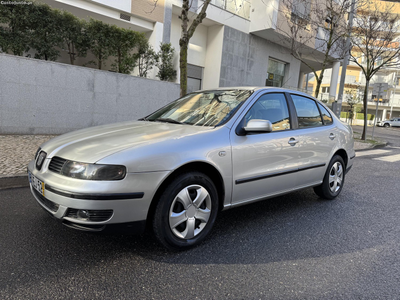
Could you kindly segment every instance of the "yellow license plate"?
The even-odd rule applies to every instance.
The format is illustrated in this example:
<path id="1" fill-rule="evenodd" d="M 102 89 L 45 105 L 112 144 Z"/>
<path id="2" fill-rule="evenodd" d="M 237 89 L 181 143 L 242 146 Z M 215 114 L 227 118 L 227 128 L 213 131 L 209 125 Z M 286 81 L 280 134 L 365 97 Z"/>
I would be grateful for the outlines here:
<path id="1" fill-rule="evenodd" d="M 45 183 L 37 178 L 30 172 L 28 172 L 28 175 L 29 181 L 32 187 L 42 195 L 45 196 Z"/>

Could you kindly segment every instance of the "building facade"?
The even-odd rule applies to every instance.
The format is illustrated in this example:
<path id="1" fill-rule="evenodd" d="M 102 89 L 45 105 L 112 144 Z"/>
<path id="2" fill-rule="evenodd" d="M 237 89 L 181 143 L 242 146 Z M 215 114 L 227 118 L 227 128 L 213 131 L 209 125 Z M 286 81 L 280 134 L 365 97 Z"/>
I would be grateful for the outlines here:
<path id="1" fill-rule="evenodd" d="M 292 56 L 287 46 L 285 36 L 281 34 L 282 20 L 289 17 L 304 20 L 312 17 L 307 9 L 307 5 L 300 4 L 301 9 L 287 13 L 283 13 L 284 0 L 263 1 L 259 0 L 212 0 L 207 10 L 207 17 L 197 28 L 189 43 L 188 62 L 188 91 L 233 86 L 279 86 L 297 89 L 303 89 L 304 75 L 310 71 L 307 66 Z M 181 33 L 181 21 L 179 17 L 182 5 L 182 0 L 84 0 L 80 1 L 72 0 L 43 0 L 48 4 L 55 8 L 67 10 L 79 17 L 87 19 L 93 18 L 122 27 L 145 33 L 151 44 L 157 52 L 161 43 L 171 43 L 176 51 L 174 62 L 175 68 L 178 72 L 177 83 L 179 79 L 179 41 Z M 194 17 L 203 4 L 202 0 L 193 0 L 190 18 Z M 319 65 L 317 61 L 313 61 L 313 55 L 309 55 L 309 64 Z M 332 77 L 330 84 L 336 86 L 338 78 Z M 156 70 L 149 73 L 149 78 L 155 78 Z M 311 41 L 310 49 L 316 48 Z M 290 0 L 301 3 L 308 1 Z"/>
<path id="2" fill-rule="evenodd" d="M 371 115 L 376 115 L 376 120 L 378 121 L 396 117 L 400 117 L 400 61 L 397 66 L 387 67 L 383 67 L 371 78 L 368 94 L 367 113 Z M 346 72 L 342 108 L 342 112 L 348 112 L 350 109 L 350 102 L 356 98 L 359 102 L 359 107 L 358 111 L 362 110 L 362 102 L 366 81 L 362 70 L 359 65 L 354 62 L 349 62 Z M 325 72 L 319 96 L 320 100 L 327 102 L 332 94 L 332 90 L 336 90 L 333 94 L 336 100 L 338 97 L 337 92 L 339 87 L 332 85 L 331 77 L 334 72 L 332 69 Z M 400 3 L 397 1 L 388 1 L 370 0 L 369 6 L 385 11 L 389 8 L 393 15 L 400 15 Z M 393 29 L 398 33 L 394 32 L 393 49 L 388 49 L 388 51 L 396 50 L 399 46 L 400 36 L 400 21 L 397 21 L 399 24 L 394 24 Z M 314 76 L 309 75 L 309 81 L 304 84 L 311 92 L 315 91 L 316 84 Z M 357 62 L 365 67 L 366 65 L 366 58 L 361 52 Z M 379 93 L 378 86 L 382 83 L 386 87 Z M 382 26 L 380 30 L 388 30 L 389 27 Z M 357 22 L 353 26 L 354 30 L 357 30 Z M 379 64 L 381 60 L 377 59 L 374 63 Z M 341 77 L 342 69 L 340 66 L 339 74 Z M 360 10 L 358 13 L 364 13 Z M 336 78 L 337 74 L 332 76 Z M 357 12 L 355 17 L 357 18 Z"/>

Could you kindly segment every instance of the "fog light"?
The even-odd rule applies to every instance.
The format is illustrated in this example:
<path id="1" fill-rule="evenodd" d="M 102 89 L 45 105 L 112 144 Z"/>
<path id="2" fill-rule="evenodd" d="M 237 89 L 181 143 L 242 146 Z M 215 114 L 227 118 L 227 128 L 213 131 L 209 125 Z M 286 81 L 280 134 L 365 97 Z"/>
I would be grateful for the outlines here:
<path id="1" fill-rule="evenodd" d="M 78 210 L 77 215 L 78 219 L 84 220 L 88 220 L 90 218 L 90 214 L 88 210 Z"/>

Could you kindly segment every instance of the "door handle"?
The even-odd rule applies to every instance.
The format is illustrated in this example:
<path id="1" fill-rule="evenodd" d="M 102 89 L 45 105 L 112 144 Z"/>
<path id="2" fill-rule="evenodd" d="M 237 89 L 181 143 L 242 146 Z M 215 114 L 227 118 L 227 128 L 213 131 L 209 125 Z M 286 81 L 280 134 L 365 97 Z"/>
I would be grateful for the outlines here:
<path id="1" fill-rule="evenodd" d="M 290 146 L 295 146 L 299 141 L 298 140 L 294 138 L 290 138 L 288 142 L 288 144 L 292 145 Z"/>
<path id="2" fill-rule="evenodd" d="M 336 135 L 334 133 L 330 133 L 329 137 L 331 140 L 335 139 Z"/>

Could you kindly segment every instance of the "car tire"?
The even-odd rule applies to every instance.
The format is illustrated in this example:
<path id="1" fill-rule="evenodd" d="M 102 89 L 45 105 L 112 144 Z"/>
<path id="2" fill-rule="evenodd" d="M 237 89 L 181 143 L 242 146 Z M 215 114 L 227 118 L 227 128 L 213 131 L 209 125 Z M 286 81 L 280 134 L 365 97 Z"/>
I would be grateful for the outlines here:
<path id="1" fill-rule="evenodd" d="M 320 197 L 324 199 L 331 200 L 335 199 L 340 193 L 342 191 L 345 180 L 345 165 L 342 157 L 336 154 L 331 160 L 329 164 L 326 172 L 324 176 L 323 182 L 321 185 L 314 187 L 314 192 Z"/>
<path id="2" fill-rule="evenodd" d="M 211 230 L 216 219 L 218 211 L 218 194 L 215 185 L 207 175 L 194 171 L 181 174 L 174 179 L 164 190 L 158 200 L 153 219 L 153 231 L 158 241 L 167 248 L 174 251 L 188 249 L 199 244 L 204 240 Z"/>
<path id="3" fill-rule="evenodd" d="M 390 127 L 390 124 L 386 123 L 382 126 L 384 126 L 386 128 Z"/>

